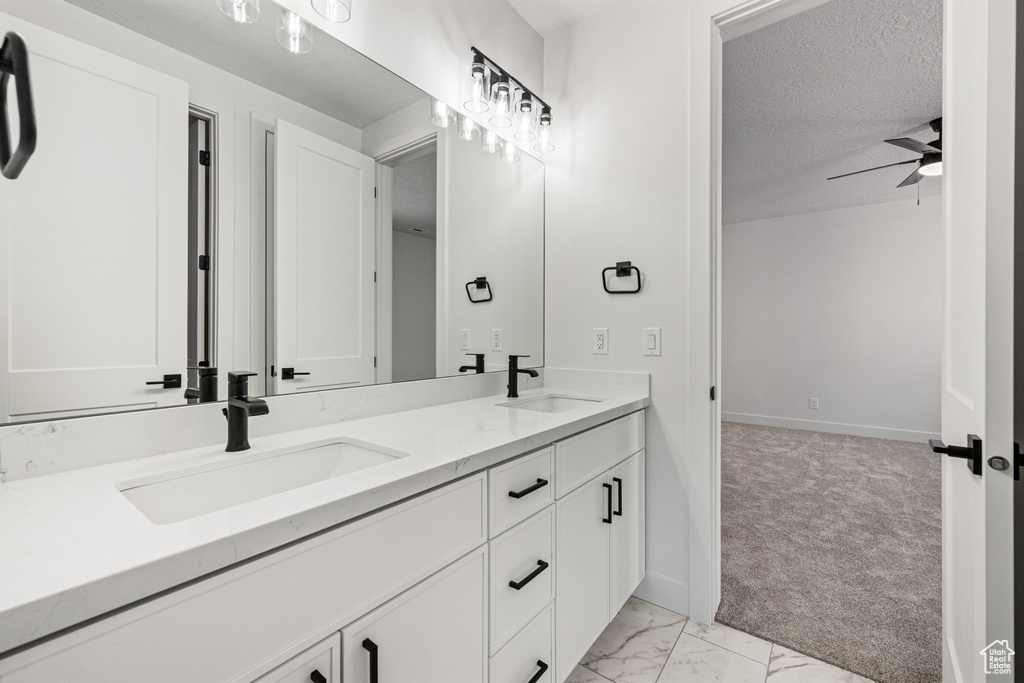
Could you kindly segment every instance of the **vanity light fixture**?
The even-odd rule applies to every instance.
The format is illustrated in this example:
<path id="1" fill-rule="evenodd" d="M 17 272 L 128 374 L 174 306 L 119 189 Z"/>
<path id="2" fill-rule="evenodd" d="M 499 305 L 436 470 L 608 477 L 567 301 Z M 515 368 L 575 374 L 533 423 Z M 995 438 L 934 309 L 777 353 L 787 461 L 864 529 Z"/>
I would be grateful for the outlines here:
<path id="1" fill-rule="evenodd" d="M 222 12 L 235 21 L 239 23 L 253 23 L 258 20 L 260 13 L 260 0 L 217 0 L 217 3 Z"/>
<path id="2" fill-rule="evenodd" d="M 277 41 L 290 52 L 296 54 L 308 53 L 312 47 L 312 40 L 310 36 L 310 26 L 296 14 L 287 10 L 282 11 L 282 27 L 277 30 Z"/>
<path id="3" fill-rule="evenodd" d="M 514 142 L 509 140 L 503 140 L 501 148 L 501 160 L 506 163 L 512 164 L 518 162 L 520 159 L 519 151 Z"/>
<path id="4" fill-rule="evenodd" d="M 509 76 L 501 72 L 492 87 L 492 102 L 494 106 L 494 114 L 489 120 L 492 125 L 499 128 L 505 128 L 511 126 L 513 122 L 511 106 L 512 100 L 512 91 Z"/>
<path id="5" fill-rule="evenodd" d="M 551 130 L 552 118 L 549 105 L 543 105 L 539 119 L 539 129 L 538 140 L 534 147 L 538 152 L 552 152 L 555 148 L 551 141 Z"/>
<path id="6" fill-rule="evenodd" d="M 336 23 L 343 23 L 348 21 L 351 17 L 351 0 L 312 0 L 312 6 L 315 11 L 329 21 Z"/>
<path id="7" fill-rule="evenodd" d="M 491 71 L 485 63 L 482 55 L 476 54 L 473 61 L 467 68 L 468 75 L 465 81 L 467 89 L 463 106 L 466 110 L 472 113 L 483 113 L 488 111 L 490 104 L 491 82 Z"/>
<path id="8" fill-rule="evenodd" d="M 444 103 L 436 99 L 432 98 L 431 103 L 431 120 L 433 124 L 441 128 L 447 128 L 455 122 L 455 112 Z"/>
<path id="9" fill-rule="evenodd" d="M 458 114 L 458 135 L 460 139 L 467 141 L 471 141 L 480 136 L 480 126 L 467 116 Z"/>
<path id="10" fill-rule="evenodd" d="M 526 141 L 530 141 L 536 139 L 536 115 L 534 109 L 533 97 L 531 93 L 524 91 L 516 106 L 516 132 L 514 136 L 517 140 Z"/>
<path id="11" fill-rule="evenodd" d="M 499 151 L 501 140 L 494 131 L 488 129 L 484 129 L 481 138 L 481 147 L 484 152 L 489 153 L 493 153 Z"/>

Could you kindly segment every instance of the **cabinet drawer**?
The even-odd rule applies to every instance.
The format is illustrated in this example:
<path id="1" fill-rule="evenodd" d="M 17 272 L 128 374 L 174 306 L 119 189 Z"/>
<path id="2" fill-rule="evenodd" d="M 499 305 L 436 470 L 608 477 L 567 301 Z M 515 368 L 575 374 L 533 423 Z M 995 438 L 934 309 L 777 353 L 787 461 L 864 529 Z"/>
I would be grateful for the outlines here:
<path id="1" fill-rule="evenodd" d="M 519 458 L 510 463 L 489 470 L 489 498 L 490 536 L 493 538 L 552 502 L 554 498 L 552 476 L 553 447 L 549 447 L 536 453 Z"/>
<path id="2" fill-rule="evenodd" d="M 561 497 L 640 450 L 644 445 L 644 412 L 639 411 L 566 439 L 555 444 L 555 468 L 556 498 Z"/>
<path id="3" fill-rule="evenodd" d="M 490 683 L 553 683 L 555 671 L 553 661 L 553 639 L 554 607 L 551 603 L 543 610 L 497 654 L 490 660 Z"/>
<path id="4" fill-rule="evenodd" d="M 309 683 L 313 681 L 322 681 L 322 683 L 341 683 L 340 663 L 341 643 L 341 633 L 336 633 L 302 652 L 258 679 L 253 683 Z"/>
<path id="5" fill-rule="evenodd" d="M 554 506 L 552 505 L 490 542 L 491 565 L 490 570 L 490 641 L 492 654 L 500 649 L 510 637 L 533 617 L 536 613 L 554 594 L 553 542 L 554 538 Z M 509 583 L 517 583 L 518 589 Z"/>

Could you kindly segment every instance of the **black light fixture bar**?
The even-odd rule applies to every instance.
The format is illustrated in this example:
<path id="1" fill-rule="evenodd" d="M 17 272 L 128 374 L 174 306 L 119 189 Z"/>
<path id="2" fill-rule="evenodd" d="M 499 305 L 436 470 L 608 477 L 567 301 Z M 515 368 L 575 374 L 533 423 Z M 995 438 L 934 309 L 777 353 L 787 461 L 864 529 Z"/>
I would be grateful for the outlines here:
<path id="1" fill-rule="evenodd" d="M 524 93 L 528 93 L 533 99 L 541 104 L 549 113 L 553 110 L 548 104 L 533 91 L 526 87 L 520 80 L 516 78 L 508 71 L 504 69 L 493 60 L 487 56 L 475 47 L 471 47 L 472 52 L 483 59 L 485 64 L 495 71 L 508 77 L 510 81 L 516 84 Z"/>

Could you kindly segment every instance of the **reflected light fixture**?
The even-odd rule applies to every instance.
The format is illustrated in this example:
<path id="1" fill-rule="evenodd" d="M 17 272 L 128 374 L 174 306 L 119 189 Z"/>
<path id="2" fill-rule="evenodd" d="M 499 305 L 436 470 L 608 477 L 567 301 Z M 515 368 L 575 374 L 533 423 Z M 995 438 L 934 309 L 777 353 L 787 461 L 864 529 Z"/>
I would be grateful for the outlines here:
<path id="1" fill-rule="evenodd" d="M 443 128 L 448 128 L 455 120 L 455 113 L 452 109 L 442 102 L 436 99 L 432 98 L 431 103 L 431 121 L 437 126 Z"/>
<path id="2" fill-rule="evenodd" d="M 315 11 L 329 21 L 336 23 L 343 23 L 348 21 L 351 17 L 351 0 L 312 0 L 312 6 Z"/>
<path id="3" fill-rule="evenodd" d="M 551 130 L 552 118 L 550 108 L 546 105 L 542 108 L 539 120 L 539 127 L 538 140 L 534 147 L 537 151 L 544 152 L 552 152 L 555 148 L 551 141 Z"/>
<path id="4" fill-rule="evenodd" d="M 253 23 L 258 20 L 260 13 L 260 0 L 217 0 L 217 3 L 222 12 L 235 21 L 239 23 Z"/>
<path id="5" fill-rule="evenodd" d="M 481 147 L 484 152 L 489 153 L 493 153 L 499 150 L 501 140 L 494 131 L 488 129 L 484 129 L 481 136 Z"/>
<path id="6" fill-rule="evenodd" d="M 471 141 L 480 136 L 480 126 L 468 117 L 460 114 L 458 117 L 458 135 L 460 139 L 467 141 Z"/>
<path id="7" fill-rule="evenodd" d="M 536 119 L 532 94 L 528 92 L 523 92 L 522 96 L 516 106 L 516 121 L 517 119 L 515 138 L 522 141 L 530 141 L 536 138 Z"/>
<path id="8" fill-rule="evenodd" d="M 943 171 L 941 154 L 933 153 L 927 153 L 923 155 L 918 171 L 920 175 L 929 177 L 940 176 Z"/>
<path id="9" fill-rule="evenodd" d="M 464 81 L 467 89 L 463 106 L 468 111 L 472 113 L 485 113 L 490 107 L 491 77 L 491 71 L 484 62 L 482 55 L 476 54 L 473 61 L 467 68 L 468 75 Z"/>
<path id="10" fill-rule="evenodd" d="M 509 140 L 503 140 L 501 148 L 501 161 L 508 163 L 517 163 L 520 159 L 519 151 L 514 142 Z"/>
<path id="11" fill-rule="evenodd" d="M 513 122 L 511 109 L 512 95 L 509 76 L 502 72 L 492 86 L 492 100 L 494 107 L 494 114 L 489 120 L 494 127 L 505 128 L 511 126 Z"/>
<path id="12" fill-rule="evenodd" d="M 282 27 L 277 30 L 277 41 L 290 52 L 296 54 L 308 53 L 312 47 L 312 40 L 310 36 L 310 26 L 296 14 L 285 9 L 282 13 Z"/>

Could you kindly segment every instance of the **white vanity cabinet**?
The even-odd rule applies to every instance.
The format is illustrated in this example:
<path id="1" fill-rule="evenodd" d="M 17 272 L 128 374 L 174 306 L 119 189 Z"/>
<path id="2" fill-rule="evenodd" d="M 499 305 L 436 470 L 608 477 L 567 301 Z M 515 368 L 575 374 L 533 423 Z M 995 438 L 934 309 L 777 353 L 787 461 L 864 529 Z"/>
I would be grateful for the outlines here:
<path id="1" fill-rule="evenodd" d="M 258 679 L 253 683 L 342 683 L 340 663 L 341 641 L 340 633 L 335 633 L 322 641 L 293 657 Z"/>

